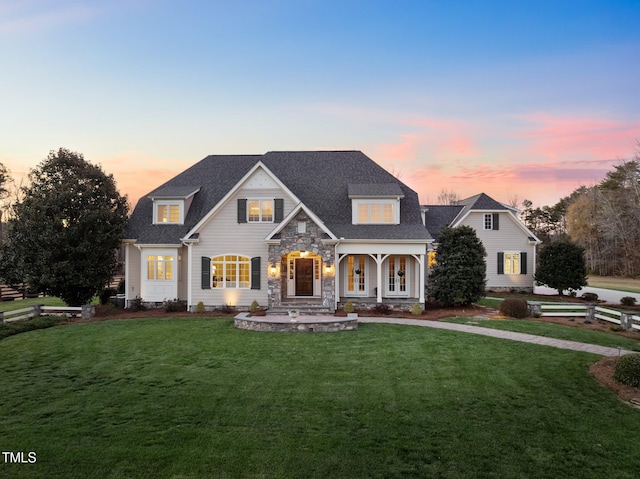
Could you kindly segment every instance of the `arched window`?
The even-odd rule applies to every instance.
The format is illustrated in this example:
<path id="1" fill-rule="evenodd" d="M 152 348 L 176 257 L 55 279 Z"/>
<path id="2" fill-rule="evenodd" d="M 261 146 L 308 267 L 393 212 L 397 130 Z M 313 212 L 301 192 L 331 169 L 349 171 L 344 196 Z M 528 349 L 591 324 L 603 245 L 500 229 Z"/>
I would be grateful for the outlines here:
<path id="1" fill-rule="evenodd" d="M 215 257 L 211 259 L 212 266 L 211 270 L 212 274 L 212 288 L 251 288 L 251 258 L 238 255 L 225 255 Z"/>

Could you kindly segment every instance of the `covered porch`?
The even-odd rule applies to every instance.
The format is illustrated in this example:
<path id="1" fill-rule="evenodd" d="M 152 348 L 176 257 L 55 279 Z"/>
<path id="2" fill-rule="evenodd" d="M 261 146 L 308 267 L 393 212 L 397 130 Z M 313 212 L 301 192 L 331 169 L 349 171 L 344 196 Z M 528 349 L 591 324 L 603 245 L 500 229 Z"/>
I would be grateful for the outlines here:
<path id="1" fill-rule="evenodd" d="M 425 300 L 426 252 L 426 243 L 407 242 L 379 243 L 357 243 L 341 242 L 336 246 L 337 254 L 336 296 L 341 306 L 348 301 L 358 308 L 371 309 L 380 303 L 386 304 L 393 309 L 411 309 L 416 302 L 423 309 Z"/>

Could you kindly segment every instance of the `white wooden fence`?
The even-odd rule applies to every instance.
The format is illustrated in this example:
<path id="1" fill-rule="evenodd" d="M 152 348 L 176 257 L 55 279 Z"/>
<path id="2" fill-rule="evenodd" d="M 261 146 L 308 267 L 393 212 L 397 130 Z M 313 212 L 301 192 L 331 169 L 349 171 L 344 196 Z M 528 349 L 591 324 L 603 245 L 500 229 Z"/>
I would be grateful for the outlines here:
<path id="1" fill-rule="evenodd" d="M 640 315 L 635 312 L 623 312 L 592 304 L 558 303 L 545 303 L 529 302 L 529 306 L 531 314 L 545 317 L 583 317 L 587 320 L 593 320 L 597 319 L 617 324 L 627 330 L 636 330 L 640 331 Z"/>
<path id="2" fill-rule="evenodd" d="M 32 306 L 6 312 L 0 312 L 0 322 L 8 322 L 22 320 L 40 316 L 43 315 L 68 315 L 85 318 L 92 317 L 95 313 L 95 307 L 90 305 L 78 307 L 48 306 L 34 305 Z"/>

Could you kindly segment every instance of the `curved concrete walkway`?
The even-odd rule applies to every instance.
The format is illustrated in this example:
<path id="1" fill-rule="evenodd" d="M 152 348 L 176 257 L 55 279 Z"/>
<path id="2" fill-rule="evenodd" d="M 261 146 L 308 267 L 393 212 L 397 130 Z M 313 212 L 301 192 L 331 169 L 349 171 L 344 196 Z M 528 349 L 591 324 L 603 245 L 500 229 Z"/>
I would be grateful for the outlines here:
<path id="1" fill-rule="evenodd" d="M 635 353 L 636 352 L 623 349 L 576 342 L 545 337 L 522 333 L 499 330 L 470 325 L 435 321 L 398 318 L 374 317 L 359 317 L 358 321 L 364 323 L 384 323 L 428 327 L 482 335 L 487 336 L 560 348 L 591 353 L 603 356 L 618 356 Z"/>

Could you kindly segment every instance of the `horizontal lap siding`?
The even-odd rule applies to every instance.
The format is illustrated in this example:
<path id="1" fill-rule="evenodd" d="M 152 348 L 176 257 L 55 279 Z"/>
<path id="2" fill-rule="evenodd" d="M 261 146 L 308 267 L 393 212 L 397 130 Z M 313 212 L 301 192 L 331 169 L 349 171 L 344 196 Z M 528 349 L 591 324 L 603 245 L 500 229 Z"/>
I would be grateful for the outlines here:
<path id="1" fill-rule="evenodd" d="M 499 230 L 484 230 L 484 213 L 470 213 L 462 223 L 475 229 L 478 238 L 482 241 L 487 253 L 486 259 L 487 269 L 487 288 L 496 287 L 533 287 L 534 255 L 533 246 L 529 244 L 528 236 L 515 222 L 512 216 L 506 213 L 500 213 Z M 497 273 L 497 253 L 506 251 L 527 252 L 527 274 L 509 275 Z"/>
<path id="2" fill-rule="evenodd" d="M 141 254 L 139 249 L 133 245 L 127 245 L 128 250 L 127 263 L 126 267 L 127 269 L 127 274 L 125 286 L 126 288 L 126 299 L 134 299 L 141 294 Z"/>
<path id="3" fill-rule="evenodd" d="M 274 223 L 238 223 L 237 210 L 237 200 L 245 198 L 284 198 L 284 215 L 286 216 L 295 206 L 294 202 L 279 188 L 240 188 L 205 226 L 200 230 L 199 243 L 192 246 L 192 272 L 191 276 L 192 294 L 192 304 L 196 305 L 201 300 L 205 306 L 218 306 L 229 304 L 235 306 L 248 307 L 255 299 L 261 306 L 266 306 L 268 302 L 268 279 L 267 275 L 268 261 L 268 248 L 263 239 L 278 225 Z M 261 290 L 243 289 L 201 289 L 201 257 L 211 257 L 229 254 L 251 257 L 261 257 Z"/>

